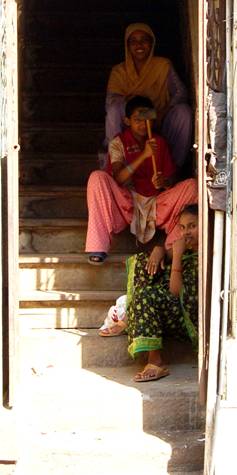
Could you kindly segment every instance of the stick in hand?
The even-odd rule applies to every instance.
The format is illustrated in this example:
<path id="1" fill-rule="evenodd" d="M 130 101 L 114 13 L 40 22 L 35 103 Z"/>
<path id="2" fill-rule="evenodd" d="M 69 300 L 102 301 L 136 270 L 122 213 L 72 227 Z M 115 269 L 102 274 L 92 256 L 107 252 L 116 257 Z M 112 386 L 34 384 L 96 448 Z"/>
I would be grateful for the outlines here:
<path id="1" fill-rule="evenodd" d="M 147 131 L 149 140 L 152 139 L 152 135 L 151 128 L 150 120 L 148 119 L 146 119 Z M 153 171 L 155 175 L 157 174 L 156 159 L 155 155 L 153 153 L 152 155 L 152 159 Z"/>

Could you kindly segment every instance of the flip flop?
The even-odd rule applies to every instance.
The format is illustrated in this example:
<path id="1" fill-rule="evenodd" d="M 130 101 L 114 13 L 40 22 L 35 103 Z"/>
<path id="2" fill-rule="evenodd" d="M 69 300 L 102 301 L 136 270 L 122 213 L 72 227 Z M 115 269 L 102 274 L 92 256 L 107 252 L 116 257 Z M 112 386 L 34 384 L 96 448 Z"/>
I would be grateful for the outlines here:
<path id="1" fill-rule="evenodd" d="M 96 253 L 91 253 L 88 258 L 88 262 L 93 265 L 102 265 L 104 262 L 107 256 L 108 255 L 104 252 L 94 252 Z"/>
<path id="2" fill-rule="evenodd" d="M 127 326 L 125 322 L 121 320 L 119 320 L 113 327 L 107 328 L 104 329 L 99 331 L 99 336 L 106 337 L 113 337 L 121 335 L 124 331 Z"/>
<path id="3" fill-rule="evenodd" d="M 168 376 L 170 373 L 168 368 L 164 366 L 159 366 L 152 364 L 147 364 L 142 372 L 137 373 L 137 374 L 134 378 L 135 383 L 136 382 L 146 382 L 160 379 L 161 378 Z M 147 377 L 146 374 L 150 372 L 150 376 L 147 374 Z"/>

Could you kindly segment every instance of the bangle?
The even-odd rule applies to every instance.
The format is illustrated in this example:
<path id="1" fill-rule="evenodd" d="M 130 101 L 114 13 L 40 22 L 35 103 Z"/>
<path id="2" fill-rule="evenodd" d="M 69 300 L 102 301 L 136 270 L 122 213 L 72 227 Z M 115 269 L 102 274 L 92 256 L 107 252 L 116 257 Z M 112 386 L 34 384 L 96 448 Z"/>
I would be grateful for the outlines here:
<path id="1" fill-rule="evenodd" d="M 182 271 L 181 267 L 180 269 L 176 268 L 171 268 L 171 271 L 178 272 L 182 272 Z"/>
<path id="2" fill-rule="evenodd" d="M 134 173 L 134 169 L 129 165 L 126 165 L 126 167 L 129 172 L 129 173 L 133 174 Z"/>

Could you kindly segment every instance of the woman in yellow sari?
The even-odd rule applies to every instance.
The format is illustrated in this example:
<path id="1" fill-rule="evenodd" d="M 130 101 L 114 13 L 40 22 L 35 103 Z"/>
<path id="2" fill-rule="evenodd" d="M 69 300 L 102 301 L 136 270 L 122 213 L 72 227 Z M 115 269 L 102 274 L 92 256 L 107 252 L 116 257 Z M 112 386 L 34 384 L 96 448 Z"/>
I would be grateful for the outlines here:
<path id="1" fill-rule="evenodd" d="M 191 110 L 187 103 L 187 95 L 185 87 L 175 71 L 170 60 L 164 57 L 154 56 L 155 38 L 152 30 L 148 25 L 141 23 L 135 23 L 128 26 L 125 33 L 125 61 L 113 67 L 109 79 L 107 87 L 106 106 L 106 144 L 122 131 L 123 126 L 124 110 L 126 101 L 136 95 L 148 96 L 155 105 L 159 130 L 160 134 L 166 138 L 170 146 L 174 161 L 176 162 L 177 166 L 182 167 L 184 163 L 190 148 L 192 128 L 192 117 Z"/>

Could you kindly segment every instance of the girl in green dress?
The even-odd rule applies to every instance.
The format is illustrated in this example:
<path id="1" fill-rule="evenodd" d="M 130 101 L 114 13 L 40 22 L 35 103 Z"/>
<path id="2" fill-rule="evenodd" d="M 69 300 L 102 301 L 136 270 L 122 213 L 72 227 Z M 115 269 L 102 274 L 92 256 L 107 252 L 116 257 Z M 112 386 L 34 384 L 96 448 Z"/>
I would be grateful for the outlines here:
<path id="1" fill-rule="evenodd" d="M 160 246 L 155 246 L 150 256 L 145 253 L 140 253 L 128 259 L 127 315 L 128 350 L 133 358 L 140 352 L 147 352 L 147 363 L 144 369 L 135 376 L 134 381 L 139 382 L 144 382 L 161 378 L 169 374 L 169 368 L 163 364 L 161 353 L 163 337 L 173 337 L 182 339 L 190 338 L 195 348 L 197 348 L 198 338 L 198 253 L 198 205 L 187 205 L 180 214 L 179 225 L 182 238 L 173 243 L 171 262 L 166 264 L 162 261 L 163 251 Z"/>

